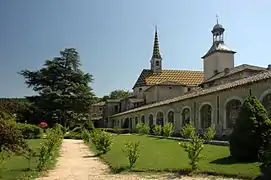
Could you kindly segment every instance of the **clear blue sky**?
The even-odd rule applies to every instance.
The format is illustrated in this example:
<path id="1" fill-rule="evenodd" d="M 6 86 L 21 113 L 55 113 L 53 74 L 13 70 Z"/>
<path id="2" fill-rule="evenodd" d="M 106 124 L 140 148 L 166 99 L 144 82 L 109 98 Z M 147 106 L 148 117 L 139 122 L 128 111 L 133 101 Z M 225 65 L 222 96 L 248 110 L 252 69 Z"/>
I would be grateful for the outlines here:
<path id="1" fill-rule="evenodd" d="M 93 75 L 95 79 L 92 87 L 97 96 L 103 96 L 116 89 L 130 90 L 135 82 L 142 69 L 150 67 L 150 59 L 152 52 L 154 29 L 156 23 L 158 27 L 160 47 L 163 58 L 163 69 L 187 69 L 202 70 L 202 61 L 200 57 L 210 48 L 212 40 L 211 30 L 216 21 L 216 13 L 218 13 L 220 22 L 226 27 L 225 42 L 228 46 L 237 51 L 235 58 L 235 65 L 247 63 L 266 67 L 271 61 L 270 53 L 271 31 L 271 10 L 271 1 L 258 1 L 230 0 L 226 1 L 196 0 L 183 1 L 179 0 L 70 0 L 46 0 L 42 1 L 32 0 L 0 0 L 0 7 L 0 92 L 0 97 L 21 97 L 35 93 L 31 89 L 27 89 L 24 83 L 24 79 L 16 73 L 22 69 L 37 70 L 43 65 L 44 61 L 59 55 L 59 51 L 68 47 L 75 47 L 80 54 L 84 71 Z"/>

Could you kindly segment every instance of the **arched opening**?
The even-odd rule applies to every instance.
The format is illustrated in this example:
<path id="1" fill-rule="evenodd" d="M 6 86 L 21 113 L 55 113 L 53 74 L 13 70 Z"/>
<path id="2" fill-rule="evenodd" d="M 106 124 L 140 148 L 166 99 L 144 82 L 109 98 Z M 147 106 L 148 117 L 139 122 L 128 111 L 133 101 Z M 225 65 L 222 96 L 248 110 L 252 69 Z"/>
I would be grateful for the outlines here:
<path id="1" fill-rule="evenodd" d="M 262 101 L 262 103 L 268 113 L 268 117 L 271 118 L 271 93 L 270 93 L 266 95 L 265 95 Z"/>
<path id="2" fill-rule="evenodd" d="M 145 124 L 145 116 L 143 114 L 141 117 L 141 123 Z"/>
<path id="3" fill-rule="evenodd" d="M 129 118 L 125 118 L 123 124 L 122 123 L 122 128 L 129 128 Z"/>
<path id="4" fill-rule="evenodd" d="M 135 117 L 135 127 L 138 123 L 138 117 Z"/>
<path id="5" fill-rule="evenodd" d="M 168 123 L 170 123 L 174 124 L 174 112 L 173 111 L 169 111 L 168 114 Z"/>
<path id="6" fill-rule="evenodd" d="M 211 127 L 212 119 L 212 109 L 211 105 L 207 104 L 206 104 L 202 106 L 200 110 L 200 118 L 201 128 L 204 129 Z"/>
<path id="7" fill-rule="evenodd" d="M 153 125 L 154 127 L 153 119 L 153 115 L 151 113 L 149 116 L 149 126 L 152 131 Z"/>
<path id="8" fill-rule="evenodd" d="M 189 123 L 191 123 L 190 115 L 191 113 L 189 108 L 184 108 L 182 112 L 182 126 L 184 126 Z"/>
<path id="9" fill-rule="evenodd" d="M 132 122 L 132 118 L 130 118 L 129 121 L 129 129 L 132 129 L 133 127 Z"/>
<path id="10" fill-rule="evenodd" d="M 164 127 L 164 116 L 163 112 L 158 112 L 156 118 L 156 124 L 158 125 L 162 125 L 160 126 Z"/>
<path id="11" fill-rule="evenodd" d="M 226 105 L 226 127 L 229 128 L 233 128 L 233 127 L 235 124 L 237 119 L 238 119 L 241 108 L 241 104 L 242 104 L 240 100 L 236 99 L 233 99 L 229 101 Z"/>

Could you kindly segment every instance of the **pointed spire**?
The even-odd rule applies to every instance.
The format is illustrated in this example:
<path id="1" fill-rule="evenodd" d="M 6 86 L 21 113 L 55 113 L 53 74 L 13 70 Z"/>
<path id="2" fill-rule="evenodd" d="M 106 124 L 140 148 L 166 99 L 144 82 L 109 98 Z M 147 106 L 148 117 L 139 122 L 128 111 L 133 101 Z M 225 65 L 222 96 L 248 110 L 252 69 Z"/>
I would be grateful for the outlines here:
<path id="1" fill-rule="evenodd" d="M 219 23 L 219 17 L 217 13 L 216 15 L 216 21 L 218 25 Z"/>
<path id="2" fill-rule="evenodd" d="M 152 58 L 162 59 L 159 48 L 159 43 L 158 39 L 157 26 L 155 26 L 155 36 L 154 40 L 153 53 Z"/>

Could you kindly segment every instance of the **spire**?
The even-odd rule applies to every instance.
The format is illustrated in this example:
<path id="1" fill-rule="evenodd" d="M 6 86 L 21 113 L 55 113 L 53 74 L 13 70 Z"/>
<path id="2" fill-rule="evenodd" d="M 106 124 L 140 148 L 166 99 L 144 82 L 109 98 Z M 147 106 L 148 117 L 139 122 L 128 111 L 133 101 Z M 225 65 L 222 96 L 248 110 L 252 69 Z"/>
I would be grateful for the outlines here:
<path id="1" fill-rule="evenodd" d="M 216 15 L 216 21 L 218 25 L 219 23 L 219 17 L 217 13 Z"/>
<path id="2" fill-rule="evenodd" d="M 162 59 L 159 48 L 159 43 L 158 39 L 157 26 L 155 26 L 155 36 L 154 40 L 153 53 L 152 58 L 161 59 Z"/>

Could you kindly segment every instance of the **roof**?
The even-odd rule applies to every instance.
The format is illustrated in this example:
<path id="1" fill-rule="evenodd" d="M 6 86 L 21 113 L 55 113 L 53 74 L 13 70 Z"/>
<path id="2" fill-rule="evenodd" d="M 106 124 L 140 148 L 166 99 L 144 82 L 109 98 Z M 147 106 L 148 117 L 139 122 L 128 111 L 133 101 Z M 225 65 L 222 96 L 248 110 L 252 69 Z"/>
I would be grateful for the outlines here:
<path id="1" fill-rule="evenodd" d="M 160 73 L 156 74 L 153 73 L 152 70 L 147 69 L 143 69 L 133 88 L 138 87 L 145 86 L 149 86 L 157 84 L 168 81 L 173 82 L 184 85 L 197 85 L 202 83 L 204 79 L 204 75 L 202 71 L 182 70 L 162 70 Z"/>
<path id="2" fill-rule="evenodd" d="M 104 101 L 91 105 L 94 106 L 104 106 L 105 105 L 105 101 Z"/>
<path id="3" fill-rule="evenodd" d="M 203 90 L 196 91 L 180 96 L 170 99 L 165 100 L 151 104 L 150 104 L 143 106 L 130 110 L 120 113 L 116 114 L 110 117 L 114 117 L 127 114 L 134 112 L 140 111 L 146 109 L 156 107 L 173 103 L 192 98 L 209 94 L 220 91 L 225 90 L 244 85 L 256 82 L 261 81 L 268 79 L 271 79 L 271 70 L 269 71 L 267 71 L 251 76 L 225 84 L 220 85 L 202 89 Z"/>
<path id="4" fill-rule="evenodd" d="M 209 50 L 202 58 L 204 58 L 210 55 L 215 52 L 223 52 L 234 53 L 232 54 L 236 53 L 236 52 L 227 47 L 224 43 L 225 42 L 218 41 L 220 42 L 214 42 L 210 49 Z"/>
<path id="5" fill-rule="evenodd" d="M 210 78 L 203 82 L 204 83 L 210 82 L 218 79 L 230 76 L 234 74 L 239 73 L 245 70 L 249 70 L 260 71 L 268 70 L 266 68 L 252 65 L 244 64 L 237 66 L 231 69 L 230 68 L 228 73 L 225 73 L 225 71 L 220 72 L 216 74 Z"/>

